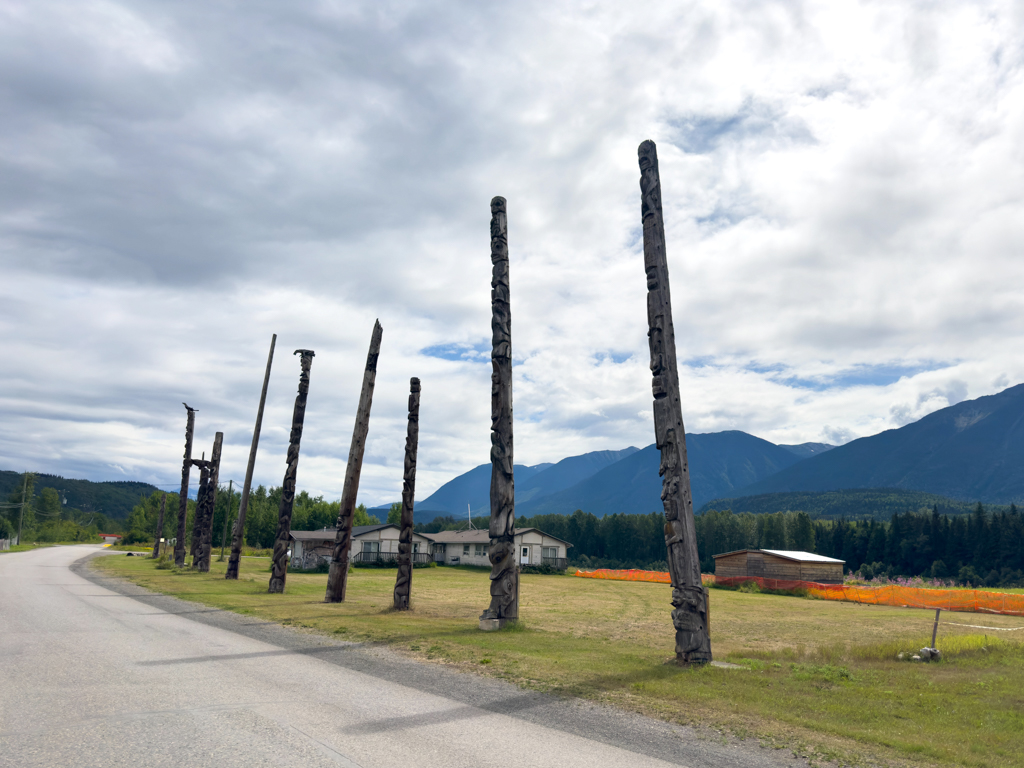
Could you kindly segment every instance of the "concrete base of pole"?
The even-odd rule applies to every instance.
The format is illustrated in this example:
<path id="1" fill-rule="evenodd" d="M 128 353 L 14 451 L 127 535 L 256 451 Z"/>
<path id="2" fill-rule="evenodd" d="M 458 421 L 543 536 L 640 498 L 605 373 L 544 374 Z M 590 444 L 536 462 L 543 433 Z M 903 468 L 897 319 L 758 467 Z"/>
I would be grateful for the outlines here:
<path id="1" fill-rule="evenodd" d="M 508 625 L 516 622 L 516 619 L 481 618 L 479 621 L 479 629 L 482 631 L 496 631 Z"/>

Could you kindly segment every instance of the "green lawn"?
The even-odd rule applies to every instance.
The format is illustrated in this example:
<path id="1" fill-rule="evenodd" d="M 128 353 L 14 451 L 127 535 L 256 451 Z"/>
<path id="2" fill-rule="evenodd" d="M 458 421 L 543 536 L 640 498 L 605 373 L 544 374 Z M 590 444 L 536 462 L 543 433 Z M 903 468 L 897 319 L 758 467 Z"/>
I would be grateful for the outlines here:
<path id="1" fill-rule="evenodd" d="M 211 575 L 157 569 L 152 559 L 111 556 L 94 561 L 97 567 L 152 589 L 207 604 L 353 640 L 384 643 L 407 655 L 507 679 L 528 687 L 604 701 L 665 719 L 750 735 L 803 754 L 902 764 L 993 766 L 1024 765 L 1020 747 L 1024 721 L 1024 632 L 969 627 L 1024 627 L 1024 618 L 943 612 L 938 644 L 947 658 L 931 665 L 896 661 L 897 651 L 913 651 L 929 643 L 934 612 L 712 589 L 712 647 L 717 659 L 739 663 L 745 669 L 682 669 L 672 664 L 673 634 L 667 585 L 534 575 L 522 576 L 520 631 L 479 632 L 476 618 L 489 601 L 486 571 L 455 568 L 416 569 L 413 578 L 413 611 L 402 613 L 390 611 L 394 569 L 354 569 L 350 578 L 347 603 L 323 604 L 326 574 L 289 574 L 285 595 L 267 594 L 268 560 L 243 560 L 240 581 L 223 580 L 225 563 L 213 562 Z"/>

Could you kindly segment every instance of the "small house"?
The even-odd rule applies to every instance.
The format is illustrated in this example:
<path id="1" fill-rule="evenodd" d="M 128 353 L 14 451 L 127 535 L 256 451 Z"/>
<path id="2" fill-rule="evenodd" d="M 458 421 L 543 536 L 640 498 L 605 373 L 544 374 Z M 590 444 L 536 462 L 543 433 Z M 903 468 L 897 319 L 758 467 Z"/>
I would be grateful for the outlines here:
<path id="1" fill-rule="evenodd" d="M 842 584 L 845 561 L 807 552 L 798 551 L 748 549 L 714 555 L 716 578 L 730 578 L 757 577 L 780 580 L 805 581 L 828 584 Z"/>
<path id="2" fill-rule="evenodd" d="M 490 538 L 488 529 L 472 529 L 423 534 L 432 541 L 433 558 L 439 563 L 486 566 L 491 566 L 488 556 Z M 567 567 L 567 550 L 572 544 L 534 528 L 514 530 L 517 559 L 520 565 L 548 565 L 563 570 Z"/>
<path id="3" fill-rule="evenodd" d="M 354 562 L 377 562 L 391 560 L 397 561 L 400 527 L 394 524 L 381 524 L 353 527 L 350 560 Z M 291 567 L 312 569 L 324 561 L 329 562 L 333 555 L 336 533 L 335 528 L 325 528 L 315 531 L 291 531 L 292 548 Z M 429 562 L 431 558 L 431 541 L 415 531 L 412 538 L 413 550 L 413 562 Z"/>

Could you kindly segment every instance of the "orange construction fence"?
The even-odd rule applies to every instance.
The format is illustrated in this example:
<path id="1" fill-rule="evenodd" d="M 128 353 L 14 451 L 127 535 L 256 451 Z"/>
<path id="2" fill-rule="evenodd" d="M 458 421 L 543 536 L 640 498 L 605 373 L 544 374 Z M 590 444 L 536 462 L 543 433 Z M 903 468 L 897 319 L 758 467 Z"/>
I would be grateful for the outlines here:
<path id="1" fill-rule="evenodd" d="M 671 584 L 669 572 L 662 572 L 630 569 L 626 570 L 604 569 L 597 569 L 592 571 L 577 570 L 575 575 L 579 577 L 599 579 L 619 580 L 649 582 Z M 701 574 L 702 582 L 706 585 L 714 583 L 714 575 Z"/>
<path id="2" fill-rule="evenodd" d="M 1019 616 L 1024 616 L 1024 594 L 1005 593 L 968 589 L 930 589 L 907 587 L 895 585 L 873 586 L 835 585 L 803 581 L 779 580 L 756 577 L 735 577 L 716 579 L 713 575 L 701 574 L 704 584 L 716 583 L 726 586 L 736 586 L 748 582 L 756 582 L 761 588 L 777 590 L 806 589 L 809 595 L 821 599 L 915 608 L 936 609 L 957 612 L 977 612 Z M 586 578 L 671 583 L 668 572 L 600 569 L 593 571 L 577 571 L 575 575 Z"/>

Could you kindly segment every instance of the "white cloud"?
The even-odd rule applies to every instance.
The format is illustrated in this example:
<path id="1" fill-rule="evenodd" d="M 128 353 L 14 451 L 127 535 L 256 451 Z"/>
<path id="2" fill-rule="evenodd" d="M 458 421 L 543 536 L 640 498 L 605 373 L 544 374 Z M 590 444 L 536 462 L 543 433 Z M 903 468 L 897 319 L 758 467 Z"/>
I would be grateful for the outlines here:
<path id="1" fill-rule="evenodd" d="M 369 330 L 379 316 L 385 331 L 362 489 L 368 503 L 393 500 L 400 490 L 408 378 L 423 379 L 419 495 L 487 458 L 489 418 L 489 315 L 488 202 L 495 193 L 509 198 L 517 460 L 527 463 L 652 441 L 636 146 L 647 137 L 659 144 L 685 415 L 690 431 L 743 429 L 776 442 L 843 441 L 899 425 L 964 397 L 984 395 L 1024 379 L 1016 348 L 1024 313 L 1023 237 L 1024 19 L 1015 4 L 654 3 L 642 15 L 616 3 L 438 4 L 323 3 L 317 6 L 120 3 L 11 2 L 0 13 L 0 254 L 6 279 L 0 284 L 0 465 L 103 479 L 129 476 L 173 486 L 180 466 L 183 399 L 198 408 L 197 443 L 225 430 L 225 477 L 242 478 L 269 337 L 280 336 L 256 479 L 278 485 L 298 371 L 291 349 L 315 348 L 299 486 L 339 496 Z"/>

